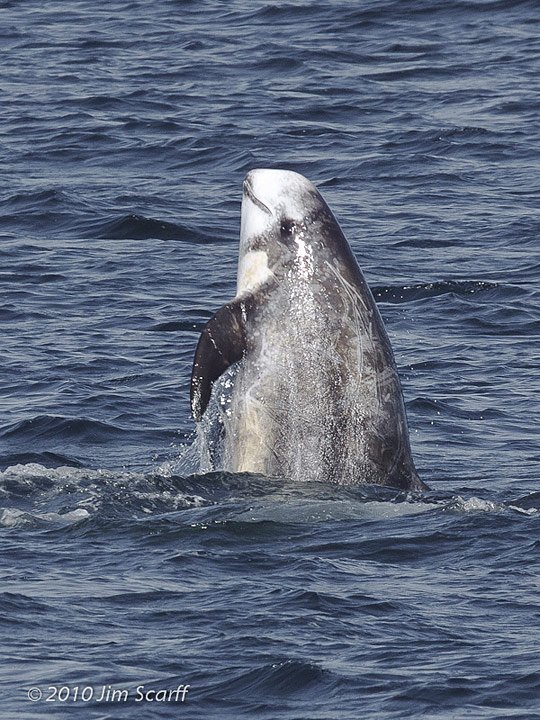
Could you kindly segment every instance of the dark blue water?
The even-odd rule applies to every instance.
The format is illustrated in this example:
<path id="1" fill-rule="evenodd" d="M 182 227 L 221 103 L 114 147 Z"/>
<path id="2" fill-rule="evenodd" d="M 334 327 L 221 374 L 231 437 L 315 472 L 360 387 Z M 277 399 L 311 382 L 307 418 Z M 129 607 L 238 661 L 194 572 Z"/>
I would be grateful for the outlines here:
<path id="1" fill-rule="evenodd" d="M 540 718 L 539 596 L 540 230 L 540 11 L 533 0 L 309 2 L 67 1 L 0 2 L 0 290 L 1 718 L 249 718 L 297 720 L 407 718 Z M 199 332 L 212 313 L 235 292 L 241 183 L 248 169 L 270 166 L 298 170 L 317 184 L 343 226 L 383 312 L 401 374 L 416 466 L 433 491 L 420 498 L 378 488 L 350 488 L 221 474 L 199 475 L 188 398 L 192 357 Z"/>

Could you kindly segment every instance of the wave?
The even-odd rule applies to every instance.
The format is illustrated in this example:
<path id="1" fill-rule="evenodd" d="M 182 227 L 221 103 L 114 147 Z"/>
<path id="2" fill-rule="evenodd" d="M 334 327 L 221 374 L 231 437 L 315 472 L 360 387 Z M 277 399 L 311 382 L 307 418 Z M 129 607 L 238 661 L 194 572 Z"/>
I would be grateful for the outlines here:
<path id="1" fill-rule="evenodd" d="M 39 465 L 46 468 L 54 468 L 62 466 L 73 467 L 82 467 L 82 463 L 73 457 L 66 454 L 50 451 L 34 452 L 36 451 L 28 451 L 24 452 L 0 453 L 0 463 L 5 468 L 12 466 Z"/>
<path id="2" fill-rule="evenodd" d="M 222 240 L 186 224 L 179 224 L 134 213 L 96 222 L 95 217 L 97 208 L 89 203 L 87 199 L 58 188 L 45 187 L 34 191 L 22 191 L 0 198 L 2 202 L 2 214 L 0 214 L 0 227 L 15 227 L 50 232 L 75 235 L 85 238 L 139 240 L 153 239 L 172 240 L 201 244 L 216 242 Z M 120 198 L 120 202 L 132 201 L 132 198 Z"/>
<path id="3" fill-rule="evenodd" d="M 447 400 L 432 399 L 423 397 L 417 397 L 407 403 L 407 408 L 427 416 L 432 415 L 439 415 L 464 419 L 479 420 L 498 419 L 505 416 L 505 412 L 489 407 L 471 410 L 468 410 L 458 406 Z"/>
<path id="4" fill-rule="evenodd" d="M 153 239 L 172 240 L 195 243 L 215 242 L 215 239 L 191 227 L 146 217 L 135 214 L 130 214 L 117 219 L 104 222 L 96 226 L 86 229 L 87 237 L 96 237 L 102 239 L 127 239 L 138 240 Z"/>
<path id="5" fill-rule="evenodd" d="M 432 491 L 423 495 L 402 493 L 390 488 L 375 486 L 344 487 L 321 483 L 294 483 L 248 474 L 209 473 L 204 475 L 189 475 L 190 459 L 181 455 L 175 463 L 167 462 L 149 472 L 117 471 L 66 466 L 51 468 L 35 463 L 11 466 L 0 472 L 1 524 L 7 527 L 80 526 L 82 531 L 102 531 L 104 524 L 125 526 L 128 532 L 148 534 L 192 533 L 205 528 L 226 529 L 231 533 L 257 537 L 268 533 L 281 535 L 284 527 L 341 523 L 401 522 L 428 513 L 450 513 L 455 514 L 484 513 L 535 515 L 540 512 L 540 492 L 516 498 L 485 498 Z M 388 554 L 400 551 L 400 542 L 387 538 Z M 345 542 L 360 542 L 354 534 Z M 370 550 L 367 546 L 362 550 L 368 557 Z M 376 553 L 383 551 L 379 542 Z"/>
<path id="6" fill-rule="evenodd" d="M 169 321 L 167 322 L 162 322 L 151 326 L 146 330 L 153 332 L 201 332 L 206 322 L 175 321 Z"/>
<path id="7" fill-rule="evenodd" d="M 377 301 L 396 304 L 434 297 L 446 294 L 465 295 L 469 295 L 499 288 L 499 283 L 477 280 L 464 280 L 460 281 L 452 280 L 440 281 L 410 285 L 396 286 L 373 286 L 372 291 L 374 296 Z"/>
<path id="8" fill-rule="evenodd" d="M 270 664 L 251 670 L 239 673 L 210 687 L 205 693 L 205 699 L 213 698 L 220 700 L 229 698 L 233 699 L 240 694 L 249 697 L 255 697 L 267 699 L 269 693 L 273 695 L 285 695 L 299 692 L 320 684 L 326 674 L 318 665 L 297 660 L 288 659 Z"/>
<path id="9" fill-rule="evenodd" d="M 15 438 L 29 440 L 39 438 L 56 438 L 60 436 L 64 439 L 74 439 L 84 442 L 102 442 L 113 436 L 119 436 L 131 430 L 101 421 L 78 417 L 70 417 L 46 415 L 40 415 L 34 417 L 18 421 L 3 427 L 0 431 L 0 438 Z"/>
<path id="10" fill-rule="evenodd" d="M 4 199 L 3 204 L 12 210 L 28 212 L 34 209 L 46 210 L 47 209 L 56 209 L 69 204 L 72 200 L 68 193 L 57 188 L 49 188 L 30 191 L 20 191 L 13 194 Z"/>
<path id="11" fill-rule="evenodd" d="M 14 508 L 0 509 L 0 527 L 15 528 L 21 527 L 28 528 L 49 528 L 52 526 L 68 526 L 90 517 L 89 511 L 83 508 L 78 508 L 71 511 L 61 512 L 36 512 L 24 511 Z"/>

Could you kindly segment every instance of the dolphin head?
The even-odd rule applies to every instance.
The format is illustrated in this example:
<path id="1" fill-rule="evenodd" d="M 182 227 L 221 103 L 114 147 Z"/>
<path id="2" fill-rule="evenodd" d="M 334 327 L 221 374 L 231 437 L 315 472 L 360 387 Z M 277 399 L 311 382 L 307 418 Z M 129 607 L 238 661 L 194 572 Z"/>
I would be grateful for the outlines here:
<path id="1" fill-rule="evenodd" d="M 337 232 L 342 237 L 341 231 L 326 203 L 312 183 L 300 174 L 292 171 L 273 169 L 254 169 L 245 177 L 241 216 L 240 247 L 238 271 L 238 293 L 252 292 L 274 278 L 278 278 L 288 271 L 307 275 L 314 270 L 317 252 L 324 243 L 324 237 Z"/>

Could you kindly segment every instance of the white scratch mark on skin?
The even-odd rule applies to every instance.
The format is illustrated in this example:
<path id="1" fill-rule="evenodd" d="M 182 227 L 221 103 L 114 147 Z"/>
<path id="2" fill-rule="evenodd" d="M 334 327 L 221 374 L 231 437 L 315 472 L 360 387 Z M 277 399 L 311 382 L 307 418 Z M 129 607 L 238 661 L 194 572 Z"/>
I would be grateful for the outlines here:
<path id="1" fill-rule="evenodd" d="M 353 320 L 358 340 L 357 360 L 359 371 L 360 381 L 362 380 L 364 369 L 364 344 L 363 340 L 364 336 L 362 325 L 360 323 L 357 308 L 357 302 L 359 302 L 365 311 L 369 313 L 368 309 L 361 296 L 353 285 L 346 281 L 338 270 L 327 260 L 326 264 L 343 289 L 352 306 L 352 310 Z M 367 335 L 371 344 L 373 344 L 372 335 L 372 323 L 369 321 Z"/>

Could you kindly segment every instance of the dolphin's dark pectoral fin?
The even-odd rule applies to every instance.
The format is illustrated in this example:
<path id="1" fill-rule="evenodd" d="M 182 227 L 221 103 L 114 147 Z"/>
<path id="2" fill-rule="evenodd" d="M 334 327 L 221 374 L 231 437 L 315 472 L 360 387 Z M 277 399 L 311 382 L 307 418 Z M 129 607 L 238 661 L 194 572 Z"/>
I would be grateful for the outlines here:
<path id="1" fill-rule="evenodd" d="M 192 413 L 195 420 L 200 421 L 205 411 L 209 401 L 213 384 L 225 371 L 228 367 L 242 359 L 246 351 L 245 326 L 246 303 L 238 301 L 233 301 L 220 308 L 208 322 L 201 333 L 195 354 L 192 371 L 190 396 Z"/>

